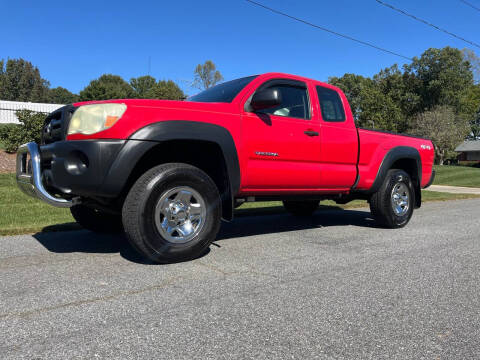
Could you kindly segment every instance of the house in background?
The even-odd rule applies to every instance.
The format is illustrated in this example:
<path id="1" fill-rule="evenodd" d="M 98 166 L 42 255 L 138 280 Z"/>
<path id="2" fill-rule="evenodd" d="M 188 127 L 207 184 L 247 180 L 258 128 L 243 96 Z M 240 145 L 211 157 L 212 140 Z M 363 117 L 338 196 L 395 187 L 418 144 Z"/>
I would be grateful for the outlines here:
<path id="1" fill-rule="evenodd" d="M 458 159 L 459 163 L 472 163 L 476 162 L 480 163 L 480 140 L 466 140 L 455 149 L 456 152 L 459 152 Z"/>
<path id="2" fill-rule="evenodd" d="M 43 113 L 47 114 L 65 105 L 60 104 L 52 104 L 40 103 L 22 102 L 8 101 L 0 100 L 0 123 L 11 123 L 18 124 L 19 122 L 16 115 L 16 111 L 25 109 Z"/>

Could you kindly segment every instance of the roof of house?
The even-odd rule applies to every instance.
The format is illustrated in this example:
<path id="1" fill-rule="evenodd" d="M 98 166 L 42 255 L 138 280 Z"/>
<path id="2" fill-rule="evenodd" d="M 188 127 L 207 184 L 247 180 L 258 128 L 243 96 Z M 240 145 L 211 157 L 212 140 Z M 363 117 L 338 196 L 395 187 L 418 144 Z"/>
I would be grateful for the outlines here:
<path id="1" fill-rule="evenodd" d="M 461 144 L 454 150 L 457 152 L 463 152 L 480 151 L 480 140 L 469 140 L 465 141 Z"/>

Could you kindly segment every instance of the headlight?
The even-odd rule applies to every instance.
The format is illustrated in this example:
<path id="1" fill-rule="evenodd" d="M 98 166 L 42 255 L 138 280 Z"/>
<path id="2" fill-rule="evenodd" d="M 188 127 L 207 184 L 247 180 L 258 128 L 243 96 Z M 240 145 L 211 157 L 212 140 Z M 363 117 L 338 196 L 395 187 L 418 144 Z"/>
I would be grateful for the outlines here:
<path id="1" fill-rule="evenodd" d="M 109 103 L 104 104 L 82 105 L 74 113 L 69 125 L 68 131 L 68 135 L 78 133 L 89 135 L 104 130 L 114 125 L 123 115 L 127 108 L 126 104 Z"/>

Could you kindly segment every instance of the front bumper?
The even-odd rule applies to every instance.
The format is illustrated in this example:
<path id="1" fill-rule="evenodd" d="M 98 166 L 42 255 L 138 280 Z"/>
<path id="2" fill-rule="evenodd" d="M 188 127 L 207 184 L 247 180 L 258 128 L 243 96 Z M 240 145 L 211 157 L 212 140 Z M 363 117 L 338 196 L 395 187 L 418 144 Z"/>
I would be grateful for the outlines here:
<path id="1" fill-rule="evenodd" d="M 35 142 L 30 142 L 19 147 L 17 154 L 16 169 L 16 178 L 19 188 L 26 194 L 33 197 L 36 197 L 51 205 L 58 207 L 70 207 L 77 203 L 79 203 L 73 199 L 69 200 L 51 195 L 45 188 L 42 179 L 40 150 L 38 146 Z"/>
<path id="2" fill-rule="evenodd" d="M 40 146 L 33 142 L 20 146 L 17 155 L 17 183 L 21 190 L 27 194 L 58 207 L 70 207 L 79 203 L 79 198 L 91 198 L 114 197 L 119 194 L 117 189 L 104 182 L 110 169 L 125 141 L 121 140 L 85 140 L 83 141 L 60 141 Z M 123 163 L 118 165 L 126 167 Z"/>

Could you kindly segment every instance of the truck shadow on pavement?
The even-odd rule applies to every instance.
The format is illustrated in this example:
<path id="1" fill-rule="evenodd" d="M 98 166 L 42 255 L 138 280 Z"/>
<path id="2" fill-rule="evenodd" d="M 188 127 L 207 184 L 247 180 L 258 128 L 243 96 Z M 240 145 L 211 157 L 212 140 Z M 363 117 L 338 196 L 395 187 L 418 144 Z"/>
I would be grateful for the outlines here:
<path id="1" fill-rule="evenodd" d="M 223 224 L 216 241 L 249 236 L 278 233 L 334 226 L 343 226 L 350 225 L 362 227 L 378 227 L 368 211 L 350 210 L 346 210 L 336 207 L 328 207 L 332 209 L 326 209 L 315 212 L 313 216 L 303 217 L 297 217 L 284 213 L 272 215 L 244 216 L 238 216 L 231 222 Z"/>
<path id="2" fill-rule="evenodd" d="M 137 263 L 148 264 L 148 260 L 143 259 L 130 245 L 125 235 L 120 233 L 118 234 L 105 234 L 95 233 L 87 230 L 69 231 L 56 231 L 50 228 L 47 232 L 38 232 L 32 236 L 49 251 L 55 253 L 75 253 L 108 254 L 118 253 L 127 260 Z"/>
<path id="3" fill-rule="evenodd" d="M 261 213 L 257 214 L 253 211 L 247 216 L 243 215 L 236 217 L 234 221 L 222 224 L 219 234 L 212 246 L 221 247 L 221 242 L 244 237 L 287 232 L 333 226 L 343 226 L 350 225 L 364 227 L 377 227 L 368 211 L 334 209 L 317 211 L 313 216 L 302 218 L 283 213 L 266 215 Z M 86 230 L 70 231 L 58 231 L 57 232 L 55 226 L 43 229 L 47 231 L 34 234 L 33 237 L 49 251 L 55 253 L 74 253 L 72 252 L 99 254 L 109 254 L 118 253 L 125 259 L 132 262 L 148 265 L 152 263 L 145 259 L 132 248 L 123 234 L 98 234 Z M 58 229 L 62 230 L 66 224 L 59 224 Z M 200 258 L 208 254 L 208 249 Z"/>

